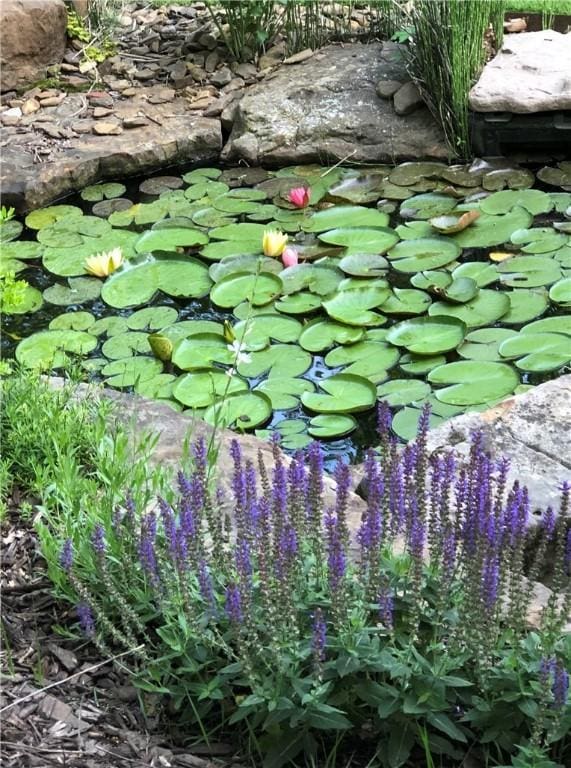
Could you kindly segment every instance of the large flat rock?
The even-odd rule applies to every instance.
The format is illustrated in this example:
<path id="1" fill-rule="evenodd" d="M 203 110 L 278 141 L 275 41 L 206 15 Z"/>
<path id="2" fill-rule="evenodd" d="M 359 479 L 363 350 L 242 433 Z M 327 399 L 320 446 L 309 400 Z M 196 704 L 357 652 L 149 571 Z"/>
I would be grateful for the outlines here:
<path id="1" fill-rule="evenodd" d="M 281 67 L 275 74 L 248 89 L 238 106 L 231 135 L 222 155 L 225 160 L 274 165 L 336 161 L 347 157 L 356 162 L 397 162 L 401 160 L 427 158 L 446 159 L 448 155 L 441 130 L 425 107 L 407 116 L 396 116 L 391 103 L 379 97 L 374 89 L 380 80 L 407 80 L 402 55 L 396 45 L 375 43 L 370 45 L 352 44 L 341 46 L 330 45 L 302 63 Z"/>
<path id="2" fill-rule="evenodd" d="M 497 112 L 528 113 L 565 110 L 571 110 L 571 35 L 548 30 L 528 33 L 506 35 L 500 51 L 485 67 L 479 80 L 470 92 L 469 103 L 472 110 L 478 112 Z"/>
<path id="3" fill-rule="evenodd" d="M 35 124 L 31 135 L 13 136 L 3 142 L 0 181 L 3 204 L 13 206 L 22 211 L 44 206 L 68 194 L 103 179 L 122 180 L 126 177 L 138 175 L 176 164 L 209 162 L 218 160 L 222 144 L 221 124 L 218 119 L 197 116 L 190 111 L 182 98 L 170 103 L 154 105 L 147 103 L 143 96 L 130 109 L 141 109 L 148 118 L 148 124 L 132 129 L 125 129 L 118 135 L 83 134 L 63 141 L 46 139 Z M 58 111 L 54 111 L 52 125 L 65 128 L 74 122 L 74 113 L 81 111 L 83 95 L 77 94 L 67 98 Z M 39 146 L 50 145 L 49 159 L 44 162 L 35 150 Z M 64 105 L 67 111 L 62 113 Z"/>

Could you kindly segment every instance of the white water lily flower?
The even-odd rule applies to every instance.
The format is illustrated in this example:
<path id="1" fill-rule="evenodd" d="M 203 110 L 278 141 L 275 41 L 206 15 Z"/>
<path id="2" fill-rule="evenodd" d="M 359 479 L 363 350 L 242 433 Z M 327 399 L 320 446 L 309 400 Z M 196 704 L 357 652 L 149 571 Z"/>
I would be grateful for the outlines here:
<path id="1" fill-rule="evenodd" d="M 120 247 L 117 247 L 110 251 L 93 255 L 87 258 L 85 262 L 85 270 L 92 275 L 99 277 L 106 277 L 114 272 L 123 263 L 123 255 Z"/>
<path id="2" fill-rule="evenodd" d="M 243 342 L 236 339 L 232 343 L 227 345 L 228 350 L 233 353 L 236 365 L 243 363 L 247 363 L 251 362 L 251 355 L 248 353 L 242 351 L 243 347 Z"/>

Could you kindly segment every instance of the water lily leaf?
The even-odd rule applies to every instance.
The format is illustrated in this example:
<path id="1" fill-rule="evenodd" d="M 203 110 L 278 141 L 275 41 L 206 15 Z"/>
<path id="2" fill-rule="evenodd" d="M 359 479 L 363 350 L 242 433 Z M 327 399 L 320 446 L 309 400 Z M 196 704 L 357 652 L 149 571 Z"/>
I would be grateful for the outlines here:
<path id="1" fill-rule="evenodd" d="M 571 185 L 571 173 L 563 167 L 559 167 L 555 168 L 551 167 L 542 167 L 537 173 L 537 178 L 545 183 L 553 186 L 562 187 Z"/>
<path id="2" fill-rule="evenodd" d="M 205 411 L 203 418 L 206 422 L 215 425 L 222 425 L 227 428 L 231 427 L 241 430 L 248 430 L 253 429 L 266 422 L 272 417 L 272 407 L 270 399 L 261 391 L 252 392 L 239 392 L 229 395 L 220 401 L 212 405 Z"/>
<path id="3" fill-rule="evenodd" d="M 489 264 L 482 262 L 466 262 L 461 264 L 452 271 L 452 278 L 457 279 L 467 277 L 475 281 L 479 288 L 485 287 L 495 282 L 499 279 L 497 268 L 495 265 Z"/>
<path id="4" fill-rule="evenodd" d="M 450 363 L 437 367 L 428 373 L 427 378 L 430 383 L 438 385 L 449 385 L 435 391 L 436 398 L 442 402 L 454 405 L 466 406 L 481 404 L 503 398 L 512 393 L 519 382 L 519 377 L 512 367 L 504 363 L 469 360 Z"/>
<path id="5" fill-rule="evenodd" d="M 559 262 L 562 268 L 567 270 L 571 268 L 571 245 L 566 245 L 550 255 L 554 259 Z"/>
<path id="6" fill-rule="evenodd" d="M 230 377 L 222 370 L 215 368 L 207 368 L 202 370 L 181 375 L 174 383 L 172 392 L 174 397 L 184 405 L 190 408 L 202 408 L 210 406 L 220 397 L 228 397 L 234 393 L 248 390 L 248 383 L 237 375 Z"/>
<path id="7" fill-rule="evenodd" d="M 286 268 L 279 274 L 283 285 L 283 294 L 289 294 L 296 293 L 305 289 L 320 296 L 326 296 L 336 290 L 343 276 L 339 270 L 322 266 L 310 264 L 298 264 L 298 265 Z"/>
<path id="8" fill-rule="evenodd" d="M 0 276 L 4 276 L 12 273 L 17 274 L 22 271 L 26 269 L 29 265 L 24 262 L 17 259 L 10 259 L 2 258 L 0 261 Z"/>
<path id="9" fill-rule="evenodd" d="M 115 335 L 107 339 L 102 346 L 102 352 L 108 359 L 120 359 L 139 354 L 147 354 L 152 352 L 148 337 L 148 333 L 129 331 L 127 332 Z"/>
<path id="10" fill-rule="evenodd" d="M 266 204 L 259 204 L 255 212 L 246 215 L 246 220 L 253 222 L 268 222 L 277 218 L 280 214 L 279 208 L 272 204 L 268 203 Z"/>
<path id="11" fill-rule="evenodd" d="M 26 285 L 18 295 L 16 301 L 10 301 L 9 297 L 5 295 L 2 298 L 2 312 L 8 315 L 33 313 L 40 309 L 43 303 L 42 292 L 31 285 Z"/>
<path id="12" fill-rule="evenodd" d="M 78 206 L 64 205 L 55 205 L 33 211 L 26 216 L 25 221 L 26 226 L 31 229 L 38 230 L 51 225 L 61 218 L 73 216 L 83 216 L 83 211 Z"/>
<path id="13" fill-rule="evenodd" d="M 321 298 L 317 295 L 306 291 L 282 297 L 274 306 L 280 312 L 288 314 L 298 314 L 305 315 L 321 308 Z"/>
<path id="14" fill-rule="evenodd" d="M 188 187 L 184 192 L 184 197 L 189 200 L 193 201 L 200 200 L 205 197 L 209 197 L 211 201 L 228 192 L 229 188 L 227 184 L 211 180 L 207 180 L 203 178 L 203 179 Z"/>
<path id="15" fill-rule="evenodd" d="M 120 183 L 109 182 L 107 183 L 102 183 L 85 187 L 81 192 L 80 195 L 83 200 L 91 202 L 96 202 L 116 198 L 120 198 L 126 191 L 126 187 Z"/>
<path id="16" fill-rule="evenodd" d="M 516 289 L 507 293 L 510 303 L 509 311 L 501 317 L 502 324 L 515 325 L 526 323 L 536 318 L 546 310 L 549 304 L 547 291 L 544 287 L 532 289 Z"/>
<path id="17" fill-rule="evenodd" d="M 468 228 L 450 237 L 460 248 L 482 248 L 500 245 L 509 241 L 512 233 L 516 230 L 529 227 L 532 221 L 532 215 L 522 207 L 516 206 L 510 212 L 503 215 L 491 215 L 483 214 Z"/>
<path id="18" fill-rule="evenodd" d="M 559 333 L 571 335 L 571 314 L 564 314 L 566 315 L 555 316 L 544 318 L 530 323 L 526 325 L 521 329 L 520 333 Z"/>
<path id="19" fill-rule="evenodd" d="M 49 325 L 49 330 L 68 330 L 87 331 L 95 324 L 95 318 L 92 313 L 85 311 L 77 311 L 75 312 L 66 312 L 52 319 Z"/>
<path id="20" fill-rule="evenodd" d="M 442 238 L 421 238 L 414 240 L 407 240 L 399 242 L 391 249 L 387 255 L 394 269 L 400 272 L 411 273 L 426 270 L 431 270 L 452 263 L 460 254 L 460 249 L 453 241 Z"/>
<path id="21" fill-rule="evenodd" d="M 129 329 L 125 318 L 118 316 L 108 316 L 96 320 L 88 331 L 94 336 L 106 335 L 110 337 L 119 333 L 124 333 Z"/>
<path id="22" fill-rule="evenodd" d="M 357 361 L 369 359 L 375 362 L 375 370 L 387 370 L 393 367 L 398 361 L 400 355 L 399 351 L 389 344 L 378 341 L 364 340 L 356 343 L 345 346 L 338 347 L 327 353 L 324 360 L 325 364 L 330 367 L 336 367 L 346 365 Z"/>
<path id="23" fill-rule="evenodd" d="M 52 304 L 63 306 L 82 304 L 96 300 L 100 295 L 102 286 L 100 281 L 95 278 L 77 277 L 79 278 L 68 278 L 67 285 L 55 284 L 45 289 L 43 296 L 46 301 Z"/>
<path id="24" fill-rule="evenodd" d="M 343 368 L 343 373 L 355 375 L 366 378 L 376 385 L 387 380 L 389 376 L 388 370 L 382 367 L 382 361 L 371 358 L 361 358 Z"/>
<path id="25" fill-rule="evenodd" d="M 260 391 L 267 395 L 270 399 L 273 409 L 283 411 L 294 409 L 299 405 L 299 398 L 303 392 L 312 392 L 315 388 L 312 382 L 305 379 L 298 378 L 272 377 L 260 383 L 253 391 Z"/>
<path id="26" fill-rule="evenodd" d="M 216 261 L 227 258 L 236 257 L 244 255 L 252 255 L 261 256 L 261 240 L 238 240 L 236 241 L 231 240 L 223 241 L 211 242 L 200 250 L 200 256 L 205 259 L 212 261 Z"/>
<path id="27" fill-rule="evenodd" d="M 235 198 L 228 195 L 222 195 L 212 200 L 212 206 L 218 211 L 237 215 L 242 214 L 252 214 L 257 212 L 261 207 L 260 203 L 251 200 Z"/>
<path id="28" fill-rule="evenodd" d="M 409 351 L 415 354 L 433 355 L 457 348 L 463 340 L 466 332 L 466 324 L 455 317 L 442 316 L 444 317 L 427 317 L 415 318 L 402 321 L 391 327 L 387 335 L 387 340 L 392 344 L 405 347 Z"/>
<path id="29" fill-rule="evenodd" d="M 570 207 L 571 209 L 571 193 L 550 193 L 550 197 L 554 204 L 554 210 L 558 213 L 565 213 L 567 217 L 569 214 L 565 212 L 567 212 Z"/>
<path id="30" fill-rule="evenodd" d="M 521 288 L 531 288 L 551 285 L 561 278 L 562 274 L 560 263 L 550 257 L 540 256 L 517 256 L 498 265 L 501 283 L 510 287 Z"/>
<path id="31" fill-rule="evenodd" d="M 310 392 L 302 393 L 301 398 L 302 404 L 310 410 L 319 413 L 351 413 L 369 410 L 376 403 L 376 390 L 374 384 L 365 378 L 350 374 L 339 373 L 329 378 L 319 381 L 319 388 L 324 391 L 318 393 Z"/>
<path id="32" fill-rule="evenodd" d="M 384 175 L 377 173 L 368 173 L 364 172 L 344 179 L 330 187 L 328 193 L 328 198 L 332 200 L 359 204 L 364 203 L 375 202 L 381 197 L 380 190 L 384 180 Z"/>
<path id="33" fill-rule="evenodd" d="M 383 256 L 373 253 L 354 253 L 346 256 L 339 261 L 339 268 L 347 274 L 359 277 L 377 277 L 385 274 L 389 266 L 388 262 Z"/>
<path id="34" fill-rule="evenodd" d="M 428 221 L 419 221 L 413 220 L 396 227 L 395 231 L 401 240 L 408 240 L 422 238 L 429 238 L 434 237 L 434 230 Z"/>
<path id="35" fill-rule="evenodd" d="M 275 313 L 271 314 L 261 314 L 246 320 L 238 322 L 233 329 L 237 340 L 244 343 L 246 350 L 253 351 L 263 349 L 269 346 L 270 339 L 285 343 L 292 343 L 298 340 L 302 330 L 302 323 L 293 318 Z"/>
<path id="36" fill-rule="evenodd" d="M 79 217 L 73 216 L 63 217 L 56 222 L 38 231 L 37 238 L 45 246 L 69 248 L 90 241 L 86 238 L 102 238 L 112 233 L 112 228 L 108 221 L 94 216 L 83 216 Z"/>
<path id="37" fill-rule="evenodd" d="M 154 257 L 136 265 L 121 268 L 103 283 L 101 297 L 108 305 L 119 309 L 148 303 L 159 290 L 171 296 L 201 297 L 207 294 L 211 284 L 207 269 L 200 261 L 189 257 L 179 259 L 168 256 L 164 258 Z"/>
<path id="38" fill-rule="evenodd" d="M 442 270 L 428 270 L 414 274 L 410 280 L 411 284 L 418 288 L 427 290 L 438 294 L 452 284 L 453 278 L 450 273 Z"/>
<path id="39" fill-rule="evenodd" d="M 135 386 L 135 390 L 140 396 L 152 399 L 167 399 L 172 397 L 173 384 L 177 378 L 172 374 L 166 373 L 159 373 L 151 378 L 145 379 L 137 382 Z"/>
<path id="40" fill-rule="evenodd" d="M 15 219 L 0 221 L 0 243 L 4 244 L 17 239 L 23 231 L 23 224 L 19 221 Z"/>
<path id="41" fill-rule="evenodd" d="M 223 338 L 223 324 L 214 321 L 204 320 L 184 320 L 162 329 L 162 334 L 174 344 L 177 341 L 204 333 L 213 334 Z"/>
<path id="42" fill-rule="evenodd" d="M 204 168 L 198 168 L 186 173 L 182 177 L 183 181 L 189 184 L 193 184 L 199 182 L 201 182 L 206 179 L 216 180 L 221 176 L 222 170 L 218 168 L 212 168 L 206 167 Z"/>
<path id="43" fill-rule="evenodd" d="M 85 263 L 87 258 L 98 253 L 108 252 L 120 246 L 124 258 L 129 259 L 134 253 L 134 244 L 138 236 L 135 232 L 119 230 L 113 230 L 104 236 L 84 238 L 82 245 L 67 247 L 46 247 L 43 256 L 43 265 L 49 271 L 59 276 L 70 277 L 86 274 Z"/>
<path id="44" fill-rule="evenodd" d="M 407 315 L 424 314 L 431 303 L 431 299 L 429 295 L 423 291 L 419 290 L 405 288 L 403 289 L 394 287 L 392 293 L 382 305 L 382 310 L 383 314 L 394 315 Z"/>
<path id="45" fill-rule="evenodd" d="M 434 179 L 439 177 L 446 168 L 444 164 L 436 162 L 413 161 L 415 162 L 406 162 L 399 165 L 392 170 L 389 177 L 390 182 L 395 185 L 404 186 L 412 185 L 425 178 Z"/>
<path id="46" fill-rule="evenodd" d="M 354 431 L 357 427 L 357 423 L 353 416 L 343 414 L 321 414 L 312 418 L 309 423 L 308 430 L 309 434 L 314 437 L 323 439 L 344 437 Z"/>
<path id="47" fill-rule="evenodd" d="M 251 223 L 235 223 L 211 229 L 209 234 L 212 239 L 221 240 L 230 240 L 238 244 L 238 241 L 245 241 L 256 242 L 258 245 L 258 251 L 261 251 L 262 240 L 264 233 L 269 227 L 261 224 Z"/>
<path id="48" fill-rule="evenodd" d="M 40 258 L 44 249 L 40 243 L 29 241 L 15 241 L 8 243 L 3 243 L 1 249 L 1 258 L 3 262 L 9 259 L 14 259 L 23 260 Z"/>
<path id="49" fill-rule="evenodd" d="M 538 227 L 536 228 L 516 230 L 511 237 L 511 243 L 523 246 L 520 250 L 524 253 L 536 254 L 547 253 L 558 249 L 567 244 L 569 238 L 564 234 L 555 232 L 552 227 Z"/>
<path id="50" fill-rule="evenodd" d="M 484 189 L 490 191 L 501 190 L 507 187 L 511 190 L 519 190 L 526 189 L 534 185 L 535 179 L 533 173 L 525 169 L 519 168 L 498 168 L 485 173 L 482 178 L 481 184 Z"/>
<path id="51" fill-rule="evenodd" d="M 193 213 L 192 218 L 192 222 L 198 226 L 211 228 L 224 226 L 233 223 L 233 219 L 220 211 L 212 207 L 204 207 Z"/>
<path id="52" fill-rule="evenodd" d="M 398 237 L 394 231 L 388 228 L 380 227 L 376 229 L 356 228 L 338 228 L 320 233 L 319 238 L 321 241 L 335 245 L 344 246 L 351 252 L 358 253 L 368 253 L 381 254 L 385 253 L 398 241 Z"/>
<path id="53" fill-rule="evenodd" d="M 450 214 L 433 218 L 431 218 L 429 222 L 432 227 L 442 234 L 453 234 L 462 231 L 472 224 L 481 215 L 479 210 L 475 209 L 458 215 Z"/>
<path id="54" fill-rule="evenodd" d="M 457 201 L 450 196 L 433 193 L 427 193 L 408 198 L 401 204 L 400 211 L 401 217 L 405 219 L 412 219 L 427 220 L 447 214 L 456 207 Z"/>
<path id="55" fill-rule="evenodd" d="M 53 368 L 60 368 L 68 363 L 71 355 L 88 355 L 97 345 L 97 338 L 85 332 L 72 330 L 44 330 L 33 334 L 19 342 L 15 352 L 16 360 L 25 368 L 37 368 L 45 370 Z"/>
<path id="56" fill-rule="evenodd" d="M 464 342 L 458 349 L 458 353 L 462 358 L 474 360 L 493 361 L 500 361 L 502 357 L 499 352 L 500 345 L 507 339 L 513 337 L 515 332 L 509 329 L 497 328 L 482 328 L 471 332 L 467 334 Z"/>
<path id="57" fill-rule="evenodd" d="M 211 367 L 213 363 L 232 364 L 235 357 L 234 353 L 229 349 L 226 341 L 223 336 L 215 333 L 203 332 L 175 341 L 172 353 L 172 361 L 179 369 L 188 371 Z"/>
<path id="58" fill-rule="evenodd" d="M 172 307 L 164 306 L 157 306 L 155 307 L 150 307 L 136 311 L 127 320 L 127 325 L 132 330 L 141 330 L 150 331 L 163 329 L 167 326 L 172 325 L 178 318 L 178 311 Z"/>
<path id="59" fill-rule="evenodd" d="M 553 284 L 549 292 L 549 298 L 555 303 L 567 308 L 571 307 L 571 276 L 562 279 Z"/>
<path id="60" fill-rule="evenodd" d="M 303 225 L 303 229 L 308 232 L 322 232 L 333 229 L 360 228 L 386 228 L 389 221 L 388 215 L 373 208 L 358 206 L 341 206 L 337 205 L 312 214 Z"/>
<path id="61" fill-rule="evenodd" d="M 391 407 L 404 406 L 421 399 L 427 396 L 430 392 L 430 387 L 426 382 L 413 379 L 394 379 L 377 386 L 377 398 L 388 403 Z"/>
<path id="62" fill-rule="evenodd" d="M 456 304 L 441 301 L 435 302 L 430 306 L 428 312 L 431 317 L 444 316 L 461 320 L 469 328 L 490 325 L 502 317 L 509 309 L 510 303 L 507 295 L 490 289 L 481 289 L 474 299 L 463 304 Z"/>
<path id="63" fill-rule="evenodd" d="M 399 365 L 400 369 L 404 372 L 413 375 L 424 375 L 434 368 L 445 363 L 446 359 L 445 355 L 435 355 L 429 356 L 406 353 L 400 358 Z"/>
<path id="64" fill-rule="evenodd" d="M 347 326 L 330 320 L 326 320 L 319 318 L 308 323 L 303 330 L 299 338 L 299 343 L 302 348 L 311 352 L 320 352 L 329 349 L 335 344 L 353 344 L 361 340 L 364 336 L 366 331 L 362 328 Z"/>
<path id="65" fill-rule="evenodd" d="M 177 228 L 175 229 L 165 229 L 148 231 L 141 235 L 135 244 L 135 250 L 139 253 L 145 253 L 158 250 L 167 251 L 175 251 L 180 248 L 195 246 L 200 245 L 205 245 L 209 239 L 207 235 L 199 230 L 190 228 Z"/>
<path id="66" fill-rule="evenodd" d="M 147 179 L 139 184 L 139 191 L 145 194 L 152 195 L 159 195 L 162 193 L 181 188 L 183 186 L 183 182 L 182 178 L 175 176 L 165 176 L 158 176 Z"/>
<path id="67" fill-rule="evenodd" d="M 548 193 L 535 189 L 525 189 L 521 190 L 506 190 L 495 192 L 480 202 L 480 208 L 483 213 L 494 215 L 505 214 L 517 207 L 521 207 L 527 210 L 531 215 L 538 215 L 542 213 L 546 213 L 552 210 L 554 204 Z"/>
<path id="68" fill-rule="evenodd" d="M 556 370 L 567 364 L 571 359 L 571 345 L 568 335 L 557 333 L 528 333 L 516 334 L 505 340 L 499 347 L 500 355 L 505 358 L 516 358 L 515 365 L 521 370 L 529 372 L 542 372 Z"/>
<path id="69" fill-rule="evenodd" d="M 266 374 L 272 378 L 294 378 L 307 372 L 312 365 L 312 357 L 308 352 L 296 345 L 290 344 L 274 344 L 260 351 L 251 352 L 250 362 L 240 362 L 237 367 L 238 373 L 243 376 L 250 378 L 256 378 Z"/>
<path id="70" fill-rule="evenodd" d="M 101 369 L 101 374 L 106 377 L 105 384 L 115 388 L 125 388 L 139 385 L 143 381 L 151 379 L 162 371 L 163 365 L 161 361 L 153 357 L 141 356 L 132 356 L 122 359 L 114 360 L 110 362 Z"/>
<path id="71" fill-rule="evenodd" d="M 270 273 L 253 274 L 244 272 L 237 272 L 226 276 L 213 286 L 210 296 L 212 301 L 220 307 L 233 307 L 244 301 L 249 301 L 255 306 L 261 306 L 270 302 L 282 292 L 282 281 L 278 276 Z"/>
<path id="72" fill-rule="evenodd" d="M 323 301 L 322 306 L 330 317 L 337 321 L 348 325 L 367 326 L 381 325 L 385 322 L 385 318 L 377 313 L 369 311 L 373 308 L 381 306 L 390 294 L 390 289 L 384 286 L 370 285 L 366 287 L 339 291 L 329 300 Z"/>
<path id="73" fill-rule="evenodd" d="M 92 215 L 105 219 L 108 219 L 113 213 L 127 211 L 133 207 L 133 202 L 128 199 L 119 197 L 108 200 L 101 200 L 100 202 L 96 202 L 92 207 Z"/>

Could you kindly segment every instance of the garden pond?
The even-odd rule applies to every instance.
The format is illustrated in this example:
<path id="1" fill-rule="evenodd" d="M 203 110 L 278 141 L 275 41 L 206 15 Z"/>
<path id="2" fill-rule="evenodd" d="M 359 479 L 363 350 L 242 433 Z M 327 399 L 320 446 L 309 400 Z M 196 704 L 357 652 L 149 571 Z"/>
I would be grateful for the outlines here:
<path id="1" fill-rule="evenodd" d="M 433 427 L 460 412 L 485 409 L 510 395 L 560 374 L 571 362 L 571 162 L 563 162 L 536 172 L 496 162 L 479 161 L 457 167 L 427 161 L 361 168 L 302 166 L 272 171 L 256 168 L 195 168 L 181 175 L 155 176 L 136 184 L 104 183 L 88 187 L 69 204 L 51 206 L 0 224 L 2 274 L 14 273 L 29 284 L 17 306 L 3 300 L 3 356 L 35 369 L 57 369 L 76 359 L 90 377 L 111 386 L 161 400 L 177 410 L 193 410 L 208 421 L 267 437 L 277 430 L 284 448 L 294 451 L 316 438 L 325 440 L 328 459 L 342 455 L 356 461 L 364 447 L 375 444 L 375 403 L 386 399 L 394 412 L 393 429 L 404 441 L 414 435 L 423 403 L 431 403 Z M 106 277 L 89 275 L 86 259 L 121 248 L 122 264 Z M 288 234 L 288 257 L 268 256 L 268 229 Z M 297 199 L 290 190 L 306 188 L 310 198 Z"/>

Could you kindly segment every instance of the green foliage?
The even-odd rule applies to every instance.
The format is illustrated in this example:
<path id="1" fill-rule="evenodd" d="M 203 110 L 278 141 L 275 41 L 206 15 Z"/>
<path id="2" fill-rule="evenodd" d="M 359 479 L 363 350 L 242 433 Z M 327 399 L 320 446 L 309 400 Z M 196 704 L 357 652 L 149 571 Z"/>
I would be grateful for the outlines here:
<path id="1" fill-rule="evenodd" d="M 12 219 L 15 215 L 15 209 L 12 207 L 7 208 L 5 205 L 0 208 L 0 222 L 6 222 Z"/>
<path id="2" fill-rule="evenodd" d="M 69 38 L 81 41 L 82 42 L 87 42 L 91 39 L 91 35 L 84 22 L 73 8 L 69 7 L 67 9 L 67 33 Z"/>
<path id="3" fill-rule="evenodd" d="M 29 286 L 26 280 L 17 280 L 13 272 L 7 272 L 0 275 L 0 313 L 11 314 L 18 311 L 20 307 L 24 306 L 26 299 L 26 292 Z"/>

